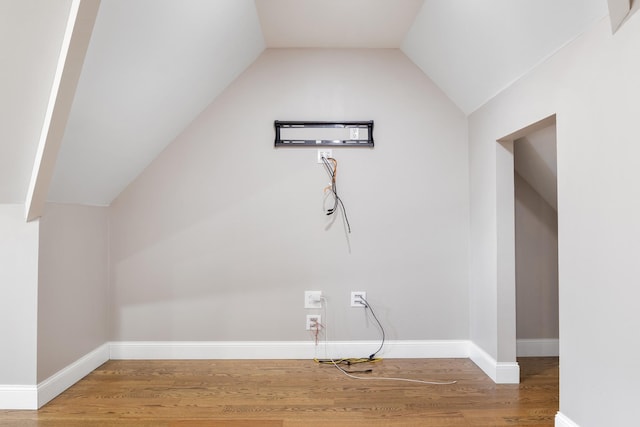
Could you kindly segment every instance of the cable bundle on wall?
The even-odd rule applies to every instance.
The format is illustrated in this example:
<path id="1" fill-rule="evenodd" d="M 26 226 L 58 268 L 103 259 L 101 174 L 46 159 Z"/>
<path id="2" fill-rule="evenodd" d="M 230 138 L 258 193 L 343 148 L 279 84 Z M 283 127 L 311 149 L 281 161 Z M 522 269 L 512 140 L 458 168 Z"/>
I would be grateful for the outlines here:
<path id="1" fill-rule="evenodd" d="M 339 209 L 341 209 L 342 214 L 348 233 L 351 233 L 351 229 L 350 225 L 344 204 L 338 194 L 336 181 L 338 164 L 337 160 L 335 158 L 322 156 L 321 158 L 327 172 L 331 179 L 331 182 L 329 186 L 325 187 L 324 191 L 330 191 L 334 199 L 334 203 L 332 208 L 327 209 L 326 214 L 329 215 L 333 215 Z"/>

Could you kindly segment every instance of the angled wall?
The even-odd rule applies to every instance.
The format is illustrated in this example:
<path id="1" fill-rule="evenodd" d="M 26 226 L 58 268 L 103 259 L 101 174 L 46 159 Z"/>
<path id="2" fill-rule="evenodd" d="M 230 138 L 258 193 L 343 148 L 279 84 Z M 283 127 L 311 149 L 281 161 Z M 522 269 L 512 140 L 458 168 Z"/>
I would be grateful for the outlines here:
<path id="1" fill-rule="evenodd" d="M 311 340 L 304 326 L 303 290 L 322 290 L 328 301 L 327 321 L 332 340 L 378 339 L 379 331 L 363 312 L 349 307 L 350 290 L 365 290 L 387 328 L 387 339 L 466 339 L 468 335 L 468 178 L 466 118 L 400 50 L 305 50 L 267 50 L 156 159 L 110 206 L 112 313 L 112 340 Z M 338 161 L 338 189 L 348 213 L 353 232 L 348 236 L 340 216 L 325 216 L 323 188 L 330 182 L 312 147 L 273 148 L 273 120 L 366 120 L 375 119 L 375 148 L 334 148 L 333 155 Z"/>

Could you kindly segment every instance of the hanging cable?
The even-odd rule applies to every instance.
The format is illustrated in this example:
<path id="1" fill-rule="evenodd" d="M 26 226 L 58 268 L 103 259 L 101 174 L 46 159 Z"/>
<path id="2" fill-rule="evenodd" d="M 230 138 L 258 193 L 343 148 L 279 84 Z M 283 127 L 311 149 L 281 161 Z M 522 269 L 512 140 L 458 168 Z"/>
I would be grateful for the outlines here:
<path id="1" fill-rule="evenodd" d="M 323 156 L 321 158 L 327 172 L 331 180 L 331 184 L 324 189 L 325 192 L 330 190 L 334 198 L 334 203 L 333 208 L 327 209 L 326 215 L 333 215 L 340 207 L 341 209 L 343 218 L 347 227 L 348 233 L 352 233 L 345 206 L 340 197 L 338 196 L 336 180 L 338 163 L 336 159 L 330 157 L 328 158 Z"/>
<path id="2" fill-rule="evenodd" d="M 362 301 L 365 306 L 365 308 L 369 310 L 377 323 L 380 329 L 382 336 L 381 342 L 379 348 L 373 353 L 369 356 L 369 360 L 373 360 L 377 353 L 381 351 L 384 345 L 386 336 L 384 328 L 375 313 L 373 309 L 366 299 L 361 295 L 356 296 Z"/>

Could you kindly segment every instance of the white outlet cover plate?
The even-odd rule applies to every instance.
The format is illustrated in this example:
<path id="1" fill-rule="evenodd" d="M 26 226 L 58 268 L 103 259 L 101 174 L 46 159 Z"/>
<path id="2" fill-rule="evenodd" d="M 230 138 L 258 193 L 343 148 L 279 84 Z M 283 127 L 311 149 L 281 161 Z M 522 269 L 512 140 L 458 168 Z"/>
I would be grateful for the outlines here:
<path id="1" fill-rule="evenodd" d="M 351 300 L 350 298 L 351 303 L 351 307 L 358 307 L 363 308 L 367 306 L 363 303 L 361 301 L 357 296 L 359 295 L 366 300 L 366 291 L 352 291 L 351 294 Z"/>
<path id="2" fill-rule="evenodd" d="M 307 315 L 306 318 L 306 330 L 310 330 L 314 329 L 315 331 L 315 327 L 312 327 L 312 325 L 321 325 L 321 315 L 317 315 L 313 314 L 315 315 Z"/>
<path id="3" fill-rule="evenodd" d="M 317 163 L 321 164 L 323 163 L 322 158 L 323 157 L 329 158 L 332 157 L 332 149 L 318 149 L 317 152 Z"/>
<path id="4" fill-rule="evenodd" d="M 304 307 L 307 308 L 322 308 L 321 295 L 322 297 L 322 291 L 305 291 L 304 298 L 305 298 Z"/>

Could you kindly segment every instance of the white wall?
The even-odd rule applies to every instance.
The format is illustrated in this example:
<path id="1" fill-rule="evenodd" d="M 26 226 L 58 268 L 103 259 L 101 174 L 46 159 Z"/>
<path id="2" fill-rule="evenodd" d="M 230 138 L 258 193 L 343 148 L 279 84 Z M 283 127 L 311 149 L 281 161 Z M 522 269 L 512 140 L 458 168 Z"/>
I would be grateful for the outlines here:
<path id="1" fill-rule="evenodd" d="M 557 213 L 534 188 L 516 172 L 515 177 L 515 241 L 517 325 L 516 332 L 516 339 L 539 339 L 558 338 L 558 251 L 557 228 Z M 518 153 L 516 142 L 516 158 Z"/>
<path id="2" fill-rule="evenodd" d="M 74 362 L 108 341 L 108 223 L 107 208 L 57 204 L 48 204 L 40 221 L 40 231 L 38 307 L 38 383 Z"/>
<path id="3" fill-rule="evenodd" d="M 38 264 L 38 243 L 39 225 L 38 221 L 26 223 L 24 217 L 24 205 L 0 205 L 0 340 L 1 344 L 0 357 L 0 385 L 36 385 L 37 306 L 38 278 L 37 272 Z"/>
<path id="4" fill-rule="evenodd" d="M 515 347 L 515 337 L 502 337 L 496 319 L 497 301 L 506 290 L 499 287 L 496 280 L 497 248 L 496 228 L 499 203 L 496 197 L 498 139 L 557 112 L 558 146 L 558 203 L 560 350 L 560 412 L 582 427 L 610 425 L 631 425 L 637 418 L 635 405 L 640 395 L 635 384 L 640 378 L 640 365 L 636 362 L 639 346 L 635 339 L 640 323 L 636 302 L 640 296 L 637 282 L 640 272 L 637 256 L 640 251 L 640 171 L 637 160 L 640 156 L 638 117 L 640 113 L 640 55 L 640 18 L 635 14 L 613 37 L 606 19 L 469 117 L 469 140 L 471 203 L 471 339 L 500 360 L 508 351 L 500 347 Z"/>
<path id="5" fill-rule="evenodd" d="M 72 1 L 68 0 L 45 1 L 35 0 L 0 1 L 0 53 L 2 51 L 0 73 L 0 144 L 0 203 L 24 203 L 29 186 L 39 139 L 41 133 Z"/>
<path id="6" fill-rule="evenodd" d="M 329 301 L 329 323 L 332 340 L 378 339 L 378 330 L 358 309 L 348 308 L 350 290 L 365 290 L 387 329 L 388 339 L 468 339 L 468 178 L 466 118 L 400 50 L 268 50 L 182 133 L 115 201 L 110 209 L 113 310 L 113 340 L 310 340 L 304 325 L 303 290 L 321 289 Z M 376 148 L 334 148 L 334 156 L 339 160 L 338 187 L 354 231 L 347 237 L 340 217 L 327 217 L 322 210 L 323 192 L 329 178 L 316 160 L 316 149 L 305 147 L 273 149 L 275 120 L 375 120 Z"/>

